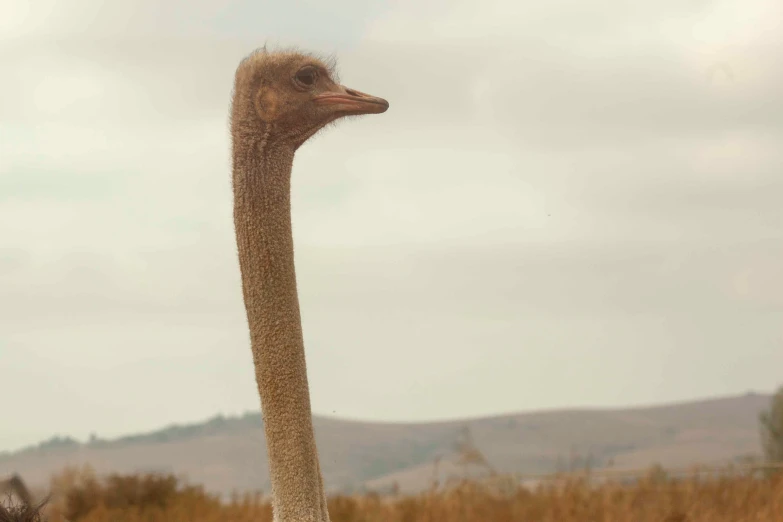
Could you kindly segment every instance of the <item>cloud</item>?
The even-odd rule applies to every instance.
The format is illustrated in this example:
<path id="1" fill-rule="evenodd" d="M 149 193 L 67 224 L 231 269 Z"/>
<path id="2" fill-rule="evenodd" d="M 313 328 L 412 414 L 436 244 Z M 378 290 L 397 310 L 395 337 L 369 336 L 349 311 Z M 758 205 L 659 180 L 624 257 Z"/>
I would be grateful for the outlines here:
<path id="1" fill-rule="evenodd" d="M 438 99 L 449 105 L 457 92 L 463 94 L 477 79 L 496 124 L 502 123 L 526 144 L 583 147 L 599 140 L 617 144 L 619 140 L 681 139 L 743 126 L 756 130 L 779 131 L 783 112 L 779 93 L 783 85 L 783 69 L 776 57 L 783 48 L 783 41 L 772 20 L 782 7 L 766 0 L 743 5 L 739 14 L 735 2 L 661 2 L 641 8 L 637 5 L 585 6 L 576 2 L 566 1 L 537 6 L 500 0 L 479 6 L 469 2 L 403 2 L 404 8 L 369 24 L 365 37 L 395 50 L 416 49 L 413 67 L 432 79 L 423 88 L 440 89 L 441 97 L 425 91 L 422 100 Z M 727 85 L 716 85 L 715 67 L 732 72 Z"/>
<path id="2" fill-rule="evenodd" d="M 390 99 L 389 113 L 350 121 L 316 137 L 297 153 L 292 184 L 297 267 L 315 410 L 353 417 L 422 419 L 587 403 L 647 402 L 773 387 L 780 362 L 783 229 L 780 138 L 783 128 L 781 36 L 771 29 L 781 8 L 775 1 L 658 2 L 645 5 L 489 2 L 300 3 L 196 2 L 109 4 L 88 0 L 65 6 L 54 2 L 14 3 L 0 26 L 0 53 L 9 81 L 1 82 L 0 139 L 0 354 L 13 377 L 0 383 L 5 396 L 37 379 L 41 387 L 8 415 L 24 415 L 30 405 L 43 414 L 35 427 L 1 434 L 0 447 L 15 446 L 59 431 L 108 435 L 257 406 L 233 239 L 227 108 L 238 59 L 265 41 L 337 52 L 345 84 Z"/>

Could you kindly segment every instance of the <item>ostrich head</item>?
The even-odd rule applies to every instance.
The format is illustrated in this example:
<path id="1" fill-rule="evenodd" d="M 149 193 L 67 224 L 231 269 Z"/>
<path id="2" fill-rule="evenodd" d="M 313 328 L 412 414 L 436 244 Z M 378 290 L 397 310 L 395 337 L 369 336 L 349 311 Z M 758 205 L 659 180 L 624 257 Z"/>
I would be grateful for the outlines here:
<path id="1" fill-rule="evenodd" d="M 326 125 L 344 116 L 368 114 L 385 112 L 389 106 L 386 100 L 360 92 L 342 85 L 337 81 L 334 67 L 315 57 L 297 52 L 268 52 L 264 49 L 255 52 L 242 61 L 236 72 L 232 113 L 232 121 L 237 132 L 249 135 L 262 136 L 266 144 L 289 145 L 295 149 Z"/>

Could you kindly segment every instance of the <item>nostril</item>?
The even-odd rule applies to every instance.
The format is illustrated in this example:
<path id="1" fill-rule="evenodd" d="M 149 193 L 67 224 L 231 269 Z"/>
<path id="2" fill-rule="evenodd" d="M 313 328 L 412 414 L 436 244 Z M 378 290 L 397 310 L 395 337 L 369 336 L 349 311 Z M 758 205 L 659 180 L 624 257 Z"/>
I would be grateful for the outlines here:
<path id="1" fill-rule="evenodd" d="M 349 88 L 345 88 L 346 92 L 350 95 L 359 97 L 360 95 L 361 97 L 361 93 Z"/>

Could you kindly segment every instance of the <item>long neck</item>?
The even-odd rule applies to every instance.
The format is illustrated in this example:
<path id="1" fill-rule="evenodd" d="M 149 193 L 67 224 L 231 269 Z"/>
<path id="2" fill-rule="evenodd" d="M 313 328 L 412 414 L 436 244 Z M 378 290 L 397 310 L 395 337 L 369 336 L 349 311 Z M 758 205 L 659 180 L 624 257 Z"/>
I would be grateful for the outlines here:
<path id="1" fill-rule="evenodd" d="M 246 143 L 234 143 L 233 185 L 234 189 L 234 217 L 244 298 L 249 326 L 255 372 L 263 413 L 271 480 L 274 515 L 277 522 L 329 522 L 314 436 L 295 273 L 290 204 L 290 178 L 294 152 L 292 148 L 272 146 L 264 138 L 246 138 Z"/>

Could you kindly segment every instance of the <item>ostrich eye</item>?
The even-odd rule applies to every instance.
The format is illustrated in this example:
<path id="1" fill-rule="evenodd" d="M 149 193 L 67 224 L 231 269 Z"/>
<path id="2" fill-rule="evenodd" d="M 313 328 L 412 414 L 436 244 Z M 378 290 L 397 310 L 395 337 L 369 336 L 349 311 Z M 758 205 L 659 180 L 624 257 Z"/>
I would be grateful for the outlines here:
<path id="1" fill-rule="evenodd" d="M 295 80 L 300 86 L 307 87 L 311 87 L 315 84 L 317 77 L 317 72 L 315 68 L 311 66 L 305 66 L 297 72 L 295 76 Z"/>

